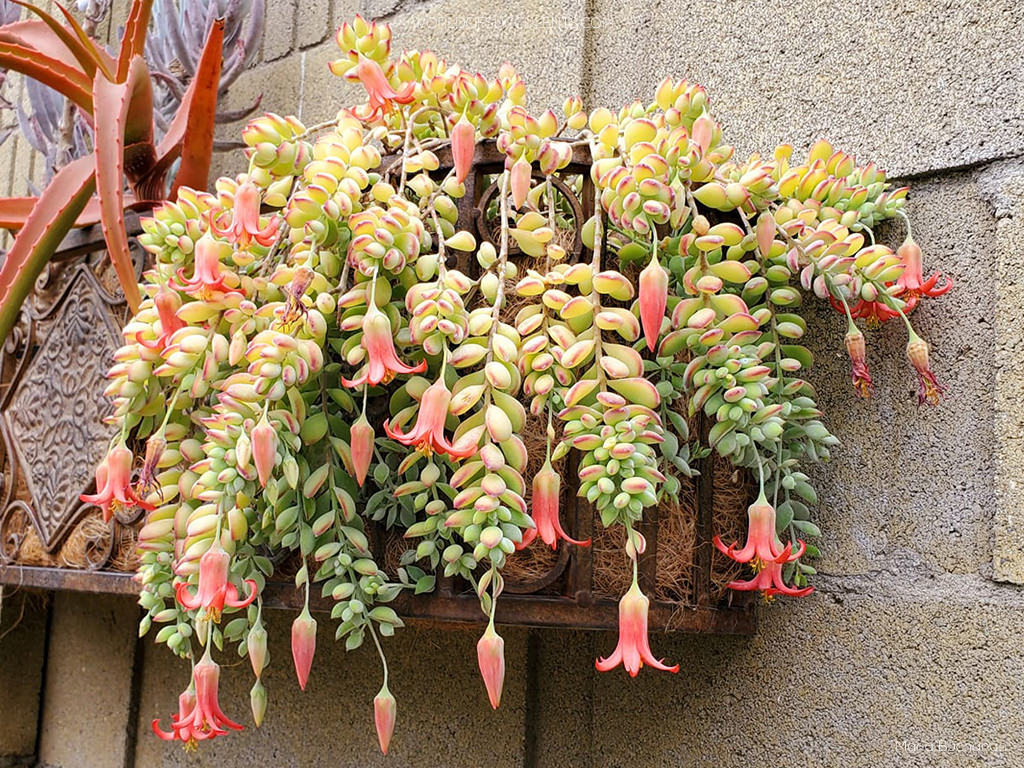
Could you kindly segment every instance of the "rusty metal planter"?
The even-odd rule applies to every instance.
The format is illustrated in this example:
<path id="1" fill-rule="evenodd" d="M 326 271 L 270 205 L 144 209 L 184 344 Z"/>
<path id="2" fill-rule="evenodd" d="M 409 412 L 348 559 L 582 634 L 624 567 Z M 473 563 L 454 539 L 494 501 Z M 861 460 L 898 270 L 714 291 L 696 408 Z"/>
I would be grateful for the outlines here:
<path id="1" fill-rule="evenodd" d="M 3 475 L 0 490 L 0 583 L 48 589 L 133 593 L 134 543 L 140 519 L 116 518 L 110 526 L 102 524 L 98 511 L 77 501 L 79 494 L 91 489 L 93 468 L 107 449 L 111 433 L 102 421 L 110 407 L 102 394 L 107 366 L 120 343 L 120 329 L 126 312 L 104 250 L 102 234 L 97 226 L 70 235 L 27 303 L 19 324 L 0 352 L 0 430 L 3 440 Z M 695 462 L 700 476 L 684 482 L 679 504 L 653 510 L 641 527 L 649 545 L 639 564 L 642 589 L 652 597 L 650 627 L 661 630 L 718 633 L 750 633 L 756 627 L 751 606 L 737 602 L 723 584 L 737 574 L 734 565 L 715 554 L 710 540 L 714 532 L 726 538 L 742 536 L 749 488 L 727 463 L 710 456 Z M 589 504 L 576 498 L 576 465 L 565 463 L 564 520 L 577 538 L 593 538 L 593 547 L 563 546 L 554 554 L 540 541 L 509 559 L 506 594 L 498 601 L 497 620 L 509 624 L 600 629 L 617 626 L 617 599 L 626 586 L 615 581 L 625 570 L 619 541 L 603 531 Z M 499 194 L 494 177 L 502 171 L 504 158 L 489 141 L 477 145 L 474 170 L 466 180 L 467 192 L 459 207 L 459 227 L 475 231 L 479 240 L 493 240 L 493 223 L 488 214 Z M 442 578 L 434 595 L 400 596 L 393 605 L 406 618 L 444 623 L 483 621 L 477 598 L 463 584 Z M 576 227 L 559 233 L 569 259 L 589 258 L 578 229 L 594 209 L 589 155 L 578 147 L 570 164 L 553 183 Z M 398 535 L 378 529 L 372 537 L 383 568 L 393 570 L 404 547 Z M 289 583 L 269 584 L 263 600 L 270 606 L 301 607 L 302 599 Z M 312 606 L 329 610 L 333 602 L 319 598 Z M 445 150 L 438 153 L 443 171 L 451 156 Z M 458 266 L 471 275 L 476 267 L 467 260 Z M 141 272 L 144 255 L 136 253 L 137 269 Z"/>

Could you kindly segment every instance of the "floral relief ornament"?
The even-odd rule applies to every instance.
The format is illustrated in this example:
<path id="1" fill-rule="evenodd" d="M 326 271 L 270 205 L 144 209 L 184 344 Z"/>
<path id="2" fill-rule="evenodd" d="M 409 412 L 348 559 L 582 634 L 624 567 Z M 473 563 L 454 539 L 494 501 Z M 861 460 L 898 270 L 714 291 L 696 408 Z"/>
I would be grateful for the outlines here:
<path id="1" fill-rule="evenodd" d="M 548 548 L 590 545 L 570 538 L 561 521 L 559 460 L 577 453 L 580 496 L 623 535 L 623 561 L 634 577 L 619 604 L 619 641 L 597 670 L 680 669 L 655 655 L 648 636 L 649 598 L 640 590 L 636 563 L 646 544 L 638 529 L 648 510 L 674 498 L 691 469 L 679 446 L 691 443 L 685 420 L 700 413 L 710 426 L 705 445 L 758 479 L 745 543 L 713 542 L 722 555 L 751 568 L 731 589 L 791 596 L 808 595 L 819 531 L 809 517 L 816 493 L 805 470 L 836 446 L 804 375 L 813 358 L 800 343 L 809 326 L 799 310 L 805 299 L 827 300 L 845 315 L 854 390 L 870 396 L 869 348 L 862 328 L 897 318 L 908 328 L 907 355 L 919 379 L 921 403 L 937 403 L 943 391 L 910 316 L 921 302 L 950 290 L 949 279 L 924 276 L 923 253 L 910 236 L 896 253 L 873 238 L 877 223 L 904 215 L 906 188 L 892 189 L 883 172 L 819 141 L 801 161 L 786 144 L 770 155 L 736 159 L 698 84 L 665 78 L 650 101 L 584 112 L 579 98 L 567 98 L 561 114 L 527 112 L 524 81 L 507 63 L 493 78 L 464 70 L 425 50 L 392 55 L 390 28 L 358 17 L 339 28 L 333 73 L 365 86 L 367 99 L 319 127 L 270 113 L 252 120 L 243 131 L 248 170 L 206 192 L 185 187 L 144 221 L 140 242 L 156 260 L 144 277 L 141 309 L 126 325 L 107 388 L 118 433 L 96 473 L 97 494 L 83 497 L 110 512 L 120 505 L 141 505 L 147 516 L 139 535 L 142 626 L 193 668 L 170 729 L 156 734 L 192 746 L 242 728 L 220 710 L 214 649 L 230 643 L 252 663 L 252 716 L 262 723 L 268 701 L 262 592 L 282 553 L 295 552 L 306 605 L 291 627 L 293 661 L 300 687 L 308 685 L 318 637 L 308 598 L 314 586 L 334 600 L 335 634 L 351 651 L 369 639 L 383 662 L 383 684 L 372 706 L 380 748 L 389 751 L 398 711 L 389 683 L 384 641 L 404 624 L 390 604 L 400 593 L 430 591 L 436 574 L 459 578 L 475 590 L 487 622 L 476 656 L 489 702 L 499 707 L 506 666 L 495 618 L 507 557 L 539 537 Z M 456 227 L 477 142 L 492 140 L 505 161 L 496 178 L 493 244 Z M 366 533 L 367 500 L 382 487 L 393 504 L 408 497 L 413 504 L 382 519 L 414 544 L 395 578 L 375 562 Z M 552 183 L 578 150 L 589 153 L 595 216 L 575 222 Z M 543 464 L 527 484 L 528 448 L 521 435 L 528 416 L 545 423 Z M 573 262 L 558 233 L 567 226 L 581 231 L 585 256 Z M 143 477 L 133 486 L 131 444 L 147 443 Z M 453 168 L 443 170 L 437 153 L 450 148 Z"/>

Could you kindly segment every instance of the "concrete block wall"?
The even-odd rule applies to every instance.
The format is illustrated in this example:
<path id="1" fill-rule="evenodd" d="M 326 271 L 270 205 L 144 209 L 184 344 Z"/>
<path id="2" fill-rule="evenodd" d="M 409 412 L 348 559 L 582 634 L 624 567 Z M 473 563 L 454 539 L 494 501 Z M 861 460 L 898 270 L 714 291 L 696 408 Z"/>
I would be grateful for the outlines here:
<path id="1" fill-rule="evenodd" d="M 868 336 L 877 395 L 865 404 L 849 392 L 841 319 L 824 306 L 812 318 L 817 366 L 812 375 L 831 426 L 843 441 L 832 462 L 816 469 L 823 554 L 813 596 L 761 607 L 759 633 L 753 638 L 654 636 L 655 651 L 683 664 L 680 675 L 595 673 L 592 660 L 615 646 L 612 634 L 506 630 L 508 679 L 502 709 L 491 713 L 475 669 L 473 632 L 414 627 L 403 631 L 389 644 L 399 715 L 392 756 L 381 761 L 373 742 L 370 702 L 379 685 L 378 663 L 368 647 L 349 654 L 333 644 L 325 616 L 309 691 L 298 693 L 285 640 L 291 615 L 271 614 L 270 708 L 265 726 L 204 746 L 198 762 L 150 735 L 149 721 L 172 713 L 188 672 L 148 640 L 135 651 L 129 606 L 110 597 L 81 610 L 76 599 L 58 595 L 48 614 L 30 610 L 18 630 L 0 638 L 0 691 L 17 691 L 18 705 L 0 695 L 0 755 L 31 752 L 53 767 L 237 765 L 256 759 L 283 766 L 660 766 L 795 764 L 819 766 L 1024 766 L 1024 712 L 1018 704 L 1024 665 L 1018 637 L 1024 609 L 1024 532 L 1019 513 L 1022 469 L 1022 277 L 1024 261 L 1024 64 L 1019 40 L 1024 8 L 1007 0 L 954 5 L 912 0 L 833 5 L 807 0 L 778 5 L 671 0 L 653 4 L 602 0 L 515 0 L 490 9 L 462 0 L 268 0 L 268 30 L 260 59 L 231 93 L 238 106 L 262 92 L 264 109 L 300 113 L 310 123 L 327 117 L 359 92 L 325 71 L 334 56 L 333 27 L 359 10 L 393 24 L 396 47 L 430 48 L 454 61 L 489 72 L 509 59 L 527 76 L 530 104 L 540 109 L 578 92 L 590 108 L 649 98 L 662 75 L 670 73 L 705 83 L 728 138 L 741 155 L 789 140 L 801 151 L 822 135 L 912 184 L 909 212 L 928 264 L 954 277 L 955 291 L 914 314 L 919 331 L 933 343 L 933 363 L 950 394 L 935 410 L 916 407 L 902 330 L 894 325 Z M 241 665 L 223 677 L 227 713 L 248 724 L 248 675 Z M 64 691 L 74 687 L 89 706 L 72 718 Z M 72 755 L 57 744 L 77 740 L 104 748 Z M 239 158 L 222 157 L 221 172 L 240 170 Z M 110 646 L 96 641 L 99 626 L 110 632 Z M 50 658 L 43 666 L 37 648 L 48 641 Z M 895 226 L 881 233 L 896 243 L 902 234 Z M 87 671 L 90 665 L 107 665 L 105 677 Z"/>

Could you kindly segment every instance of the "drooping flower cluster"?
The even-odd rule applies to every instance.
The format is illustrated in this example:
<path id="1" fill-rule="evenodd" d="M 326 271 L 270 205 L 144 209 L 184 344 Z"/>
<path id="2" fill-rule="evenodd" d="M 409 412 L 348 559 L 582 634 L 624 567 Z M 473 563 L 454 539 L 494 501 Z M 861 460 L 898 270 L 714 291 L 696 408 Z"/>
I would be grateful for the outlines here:
<path id="1" fill-rule="evenodd" d="M 306 606 L 292 624 L 292 655 L 299 686 L 309 684 L 318 626 L 308 607 L 311 588 L 333 597 L 338 636 L 353 650 L 369 637 L 382 659 L 385 680 L 372 706 L 381 750 L 389 751 L 397 712 L 381 641 L 403 624 L 389 603 L 403 592 L 428 592 L 438 574 L 459 579 L 475 591 L 488 622 L 476 658 L 491 706 L 499 707 L 505 674 L 504 642 L 494 624 L 507 558 L 526 546 L 584 546 L 561 515 L 561 491 L 570 482 L 606 526 L 619 526 L 633 583 L 619 602 L 619 644 L 596 668 L 679 670 L 655 656 L 648 635 L 651 605 L 636 576 L 646 543 L 638 529 L 650 511 L 679 492 L 691 444 L 698 440 L 759 479 L 745 546 L 714 541 L 722 555 L 750 567 L 754 575 L 729 584 L 735 590 L 799 596 L 809 593 L 813 489 L 804 468 L 835 446 L 803 374 L 812 357 L 799 343 L 809 328 L 798 310 L 805 294 L 829 301 L 846 314 L 853 385 L 865 397 L 872 391 L 865 338 L 855 320 L 901 317 L 909 329 L 908 357 L 918 374 L 922 401 L 935 402 L 943 390 L 907 317 L 922 299 L 949 291 L 950 282 L 922 276 L 920 251 L 911 239 L 896 253 L 868 237 L 878 221 L 902 215 L 906 189 L 891 189 L 881 172 L 820 141 L 799 164 L 788 147 L 737 162 L 698 85 L 666 78 L 650 103 L 585 113 L 578 98 L 567 99 L 562 114 L 527 112 L 522 79 L 507 65 L 492 79 L 450 66 L 430 52 L 406 52 L 392 60 L 389 28 L 357 18 L 337 32 L 342 56 L 330 68 L 366 88 L 368 102 L 340 112 L 334 125 L 311 132 L 294 117 L 263 115 L 245 127 L 248 170 L 207 193 L 186 189 L 146 220 L 140 241 L 155 261 L 143 280 L 147 299 L 126 328 L 108 388 L 120 437 L 96 472 L 97 493 L 83 498 L 111 514 L 134 504 L 148 510 L 140 536 L 143 631 L 159 623 L 157 640 L 193 665 L 192 680 L 164 737 L 192 745 L 239 727 L 219 710 L 213 647 L 235 641 L 256 675 L 250 698 L 255 722 L 262 722 L 269 698 L 261 678 L 268 662 L 261 594 L 282 553 L 293 552 Z M 498 153 L 492 199 L 474 232 L 460 208 L 479 148 Z M 413 543 L 395 574 L 374 560 L 364 527 L 371 516 Z M 575 192 L 592 189 L 587 221 L 568 203 L 561 174 L 576 169 Z M 523 434 L 530 418 L 547 424 L 535 469 Z M 147 445 L 141 479 L 132 486 L 133 443 Z M 689 418 L 701 415 L 707 433 L 690 436 Z M 579 480 L 565 471 L 572 452 Z"/>

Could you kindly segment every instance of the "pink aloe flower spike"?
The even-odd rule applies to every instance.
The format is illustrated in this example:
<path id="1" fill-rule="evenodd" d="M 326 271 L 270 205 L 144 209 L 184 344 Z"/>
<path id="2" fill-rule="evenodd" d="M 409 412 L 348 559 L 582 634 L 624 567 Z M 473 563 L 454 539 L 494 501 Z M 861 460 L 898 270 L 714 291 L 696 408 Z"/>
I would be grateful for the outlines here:
<path id="1" fill-rule="evenodd" d="M 363 486 L 371 462 L 375 435 L 374 430 L 363 413 L 356 422 L 352 424 L 350 432 L 350 446 L 354 475 L 359 487 Z"/>
<path id="2" fill-rule="evenodd" d="M 234 206 L 232 211 L 223 211 L 217 216 L 211 218 L 210 227 L 215 234 L 245 249 L 253 242 L 265 247 L 272 245 L 276 239 L 280 221 L 272 218 L 264 227 L 260 227 L 260 209 L 261 201 L 259 188 L 249 180 L 238 186 L 234 198 Z M 230 218 L 230 223 L 223 223 Z"/>
<path id="3" fill-rule="evenodd" d="M 131 481 L 133 453 L 122 443 L 112 449 L 97 468 L 95 476 L 97 489 L 95 494 L 84 494 L 80 496 L 80 501 L 101 507 L 104 521 L 109 522 L 114 513 L 121 509 L 137 506 L 146 510 L 153 510 L 154 506 L 144 501 L 133 490 Z"/>
<path id="4" fill-rule="evenodd" d="M 471 169 L 475 147 L 475 128 L 463 114 L 451 131 L 451 148 L 456 182 L 460 183 L 464 181 Z"/>
<path id="5" fill-rule="evenodd" d="M 492 708 L 497 709 L 500 703 L 502 693 L 505 670 L 504 653 L 504 639 L 495 631 L 494 623 L 492 617 L 484 634 L 477 643 L 478 663 Z"/>
<path id="6" fill-rule="evenodd" d="M 374 60 L 361 57 L 359 63 L 355 68 L 355 74 L 366 90 L 368 95 L 369 118 L 381 117 L 384 113 L 391 110 L 393 103 L 407 104 L 413 101 L 414 97 L 413 93 L 415 86 L 412 82 L 403 85 L 401 91 L 395 91 L 380 65 Z"/>
<path id="7" fill-rule="evenodd" d="M 380 691 L 374 699 L 374 714 L 375 726 L 382 754 L 387 755 L 389 746 L 395 726 L 397 710 L 397 702 L 389 690 L 386 681 Z"/>
<path id="8" fill-rule="evenodd" d="M 422 372 L 427 366 L 426 359 L 414 366 L 405 365 L 398 359 L 395 349 L 391 323 L 386 314 L 379 310 L 371 300 L 363 320 L 363 332 L 362 345 L 366 349 L 368 358 L 359 376 L 353 380 L 341 378 L 344 385 L 351 388 L 357 388 L 368 384 L 374 386 L 392 381 L 397 374 L 410 374 Z"/>
<path id="9" fill-rule="evenodd" d="M 307 606 L 303 611 L 293 622 L 291 633 L 291 647 L 296 674 L 301 689 L 305 690 L 315 652 L 317 622 L 311 616 Z"/>
<path id="10" fill-rule="evenodd" d="M 679 665 L 669 666 L 654 657 L 650 647 L 648 635 L 648 619 L 649 599 L 643 594 L 635 578 L 633 584 L 620 600 L 619 611 L 619 641 L 611 656 L 597 660 L 594 665 L 598 671 L 606 672 L 621 664 L 632 677 L 636 677 L 644 664 L 660 670 L 678 673 Z"/>
<path id="11" fill-rule="evenodd" d="M 195 594 L 188 592 L 188 583 L 182 582 L 178 583 L 175 588 L 177 602 L 189 610 L 202 610 L 208 618 L 215 622 L 219 622 L 224 607 L 239 608 L 245 607 L 252 603 L 257 593 L 257 586 L 254 580 L 249 579 L 244 582 L 249 589 L 248 598 L 240 598 L 236 587 L 229 582 L 230 556 L 223 548 L 218 537 L 215 537 L 213 543 L 200 560 L 198 589 Z"/>
<path id="12" fill-rule="evenodd" d="M 640 274 L 639 281 L 639 303 L 641 320 L 648 349 L 652 352 L 656 348 L 667 304 L 668 292 L 668 273 L 661 266 L 655 254 L 649 263 Z"/>
<path id="13" fill-rule="evenodd" d="M 429 386 L 421 400 L 416 424 L 410 432 L 404 433 L 397 428 L 390 425 L 390 420 L 384 421 L 384 430 L 389 437 L 404 445 L 415 446 L 416 450 L 428 456 L 435 452 L 444 453 L 455 459 L 465 458 L 477 452 L 476 441 L 469 442 L 463 447 L 449 442 L 444 433 L 451 395 L 442 378 Z"/>
<path id="14" fill-rule="evenodd" d="M 522 549 L 530 545 L 539 533 L 542 540 L 553 549 L 557 548 L 557 543 L 560 539 L 579 546 L 588 546 L 591 540 L 579 541 L 568 536 L 562 527 L 559 517 L 560 477 L 553 469 L 548 459 L 533 480 L 532 515 L 537 527 L 524 531 L 522 543 L 516 548 Z"/>

